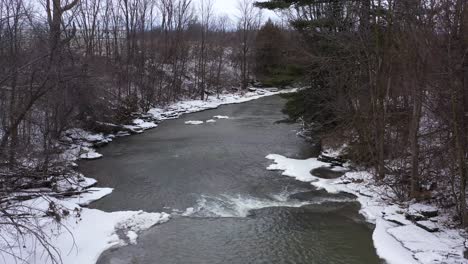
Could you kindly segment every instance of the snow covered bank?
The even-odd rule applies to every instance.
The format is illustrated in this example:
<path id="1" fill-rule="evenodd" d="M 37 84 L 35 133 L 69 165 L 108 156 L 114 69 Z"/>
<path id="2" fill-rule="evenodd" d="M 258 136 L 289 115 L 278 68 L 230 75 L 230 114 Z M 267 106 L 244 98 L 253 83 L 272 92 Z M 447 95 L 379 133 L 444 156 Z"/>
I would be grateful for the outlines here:
<path id="1" fill-rule="evenodd" d="M 184 114 L 197 112 L 210 109 L 214 109 L 222 105 L 231 104 L 237 104 L 246 102 L 268 96 L 296 92 L 298 89 L 287 89 L 283 90 L 271 89 L 257 89 L 256 91 L 244 93 L 234 93 L 222 94 L 217 97 L 210 97 L 206 100 L 184 100 L 175 103 L 163 108 L 154 108 L 148 111 L 148 113 L 158 120 L 164 120 L 177 118 Z M 213 118 L 222 119 L 230 118 L 225 116 L 216 116 Z"/>
<path id="2" fill-rule="evenodd" d="M 111 193 L 112 189 L 106 188 L 88 188 L 90 184 L 95 184 L 93 179 L 84 178 L 82 182 L 87 185 L 78 187 L 83 193 L 74 197 L 58 199 L 50 196 L 43 196 L 23 202 L 16 207 L 17 210 L 27 211 L 36 216 L 36 224 L 33 231 L 39 233 L 39 239 L 30 232 L 19 233 L 16 229 L 10 227 L 4 230 L 0 244 L 0 248 L 4 253 L 2 257 L 3 263 L 18 263 L 41 264 L 55 263 L 76 264 L 90 264 L 95 263 L 102 252 L 114 246 L 119 246 L 135 242 L 138 233 L 155 225 L 169 220 L 169 215 L 164 213 L 146 213 L 141 211 L 133 212 L 118 212 L 108 213 L 98 210 L 82 207 Z M 61 211 L 63 216 L 51 215 L 52 206 L 57 211 Z M 60 221 L 56 221 L 51 217 L 60 218 Z"/>
<path id="3" fill-rule="evenodd" d="M 399 205 L 392 204 L 387 200 L 382 199 L 384 193 L 390 193 L 385 187 L 376 185 L 371 174 L 367 172 L 348 172 L 342 177 L 335 179 L 323 179 L 311 174 L 312 170 L 321 167 L 330 167 L 329 163 L 322 162 L 315 158 L 304 160 L 291 159 L 278 155 L 272 154 L 265 157 L 275 162 L 266 169 L 283 171 L 283 175 L 291 177 L 301 181 L 308 182 L 317 187 L 333 193 L 346 192 L 356 195 L 361 205 L 360 213 L 365 216 L 367 220 L 375 225 L 373 236 L 374 245 L 379 256 L 391 264 L 404 264 L 421 263 L 425 264 L 436 263 L 442 263 L 451 264 L 468 262 L 463 256 L 465 248 L 464 243 L 465 239 L 461 235 L 460 230 L 452 229 L 446 226 L 449 222 L 447 215 L 441 214 L 432 206 L 423 204 Z M 414 215 L 422 217 L 419 219 L 411 219 Z"/>

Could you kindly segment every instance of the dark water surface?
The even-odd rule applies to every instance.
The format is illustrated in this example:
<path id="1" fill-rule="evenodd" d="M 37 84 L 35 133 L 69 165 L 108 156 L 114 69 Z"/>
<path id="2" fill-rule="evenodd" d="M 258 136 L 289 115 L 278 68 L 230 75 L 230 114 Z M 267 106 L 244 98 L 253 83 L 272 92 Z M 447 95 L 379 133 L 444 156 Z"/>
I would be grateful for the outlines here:
<path id="1" fill-rule="evenodd" d="M 106 211 L 138 210 L 173 213 L 173 218 L 169 222 L 154 227 L 140 235 L 137 244 L 110 250 L 104 253 L 98 262 L 103 264 L 138 263 L 148 264 L 195 263 L 328 263 L 359 264 L 380 263 L 372 243 L 371 228 L 358 213 L 359 206 L 350 196 L 325 194 L 312 188 L 309 184 L 296 181 L 291 178 L 280 176 L 280 172 L 267 171 L 266 167 L 271 163 L 265 156 L 272 153 L 294 158 L 307 158 L 315 155 L 312 147 L 296 136 L 297 124 L 274 124 L 285 117 L 280 111 L 285 101 L 277 95 L 241 104 L 223 106 L 217 109 L 186 115 L 179 119 L 163 122 L 158 128 L 140 135 L 120 139 L 101 150 L 104 159 L 80 163 L 83 174 L 97 179 L 101 186 L 116 188 L 112 194 L 97 202 L 91 206 Z M 197 126 L 183 124 L 189 120 L 207 120 L 216 115 L 225 115 L 231 118 Z"/>

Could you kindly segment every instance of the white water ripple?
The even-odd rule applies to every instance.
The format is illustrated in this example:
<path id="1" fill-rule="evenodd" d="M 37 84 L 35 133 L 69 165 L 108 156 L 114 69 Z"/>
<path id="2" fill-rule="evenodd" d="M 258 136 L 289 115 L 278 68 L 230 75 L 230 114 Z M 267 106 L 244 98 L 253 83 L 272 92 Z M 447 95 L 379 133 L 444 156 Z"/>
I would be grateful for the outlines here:
<path id="1" fill-rule="evenodd" d="M 198 217 L 247 217 L 252 210 L 275 207 L 289 207 L 296 208 L 313 204 L 321 204 L 325 202 L 350 202 L 355 200 L 353 199 L 327 198 L 320 198 L 309 201 L 303 201 L 289 198 L 292 193 L 284 192 L 273 195 L 269 198 L 262 198 L 245 195 L 231 195 L 225 194 L 216 196 L 202 195 L 198 200 L 196 206 L 188 208 L 181 216 Z"/>

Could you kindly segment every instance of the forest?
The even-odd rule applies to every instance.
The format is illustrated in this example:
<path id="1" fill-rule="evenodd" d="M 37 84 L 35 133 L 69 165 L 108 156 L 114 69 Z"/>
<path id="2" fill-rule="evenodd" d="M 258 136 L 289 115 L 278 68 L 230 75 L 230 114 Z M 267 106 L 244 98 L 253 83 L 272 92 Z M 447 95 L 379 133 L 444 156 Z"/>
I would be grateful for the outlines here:
<path id="1" fill-rule="evenodd" d="M 285 88 L 300 87 L 299 92 L 282 95 L 288 100 L 283 111 L 292 122 L 300 123 L 302 127 L 299 134 L 322 149 L 342 149 L 337 161 L 349 161 L 357 168 L 370 171 L 376 184 L 390 191 L 381 195 L 393 203 L 428 202 L 449 211 L 453 221 L 461 227 L 468 226 L 466 191 L 468 170 L 468 2 L 463 0 L 300 0 L 238 1 L 236 19 L 215 12 L 213 0 L 39 0 L 0 0 L 0 209 L 2 217 L 0 229 L 33 233 L 48 250 L 53 250 L 37 224 L 31 208 L 18 207 L 16 203 L 55 192 L 56 197 L 68 197 L 75 194 L 75 190 L 59 194 L 56 188 L 63 179 L 75 174 L 75 165 L 64 159 L 63 154 L 69 146 L 64 137 L 70 129 L 81 129 L 95 133 L 113 134 L 120 131 L 153 108 L 191 99 L 204 101 L 231 93 L 243 94 L 267 87 Z M 57 209 L 52 203 L 46 213 L 59 221 L 70 212 Z M 262 10 L 272 10 L 278 15 L 272 20 L 262 16 Z"/>
<path id="2" fill-rule="evenodd" d="M 387 1 L 301 1 L 274 0 L 256 3 L 259 7 L 285 11 L 293 28 L 302 36 L 304 61 L 302 65 L 305 81 L 310 88 L 291 96 L 286 111 L 295 120 L 305 121 L 305 135 L 312 135 L 321 144 L 335 146 L 339 142 L 346 145 L 344 156 L 358 164 L 372 169 L 378 182 L 390 187 L 393 192 L 392 196 L 396 201 L 419 200 L 433 200 L 443 207 L 456 208 L 456 218 L 465 226 L 468 222 L 466 207 L 467 154 L 468 80 L 468 10 L 466 1 L 457 0 Z"/>

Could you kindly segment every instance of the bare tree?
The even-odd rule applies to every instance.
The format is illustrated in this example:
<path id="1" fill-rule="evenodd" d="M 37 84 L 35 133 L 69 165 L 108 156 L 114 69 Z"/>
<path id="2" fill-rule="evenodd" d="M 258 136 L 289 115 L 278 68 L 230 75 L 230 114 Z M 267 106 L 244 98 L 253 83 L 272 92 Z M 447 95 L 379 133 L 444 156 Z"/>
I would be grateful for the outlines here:
<path id="1" fill-rule="evenodd" d="M 205 100 L 205 93 L 208 87 L 207 77 L 208 57 L 208 46 L 209 38 L 208 34 L 212 22 L 213 10 L 213 0 L 201 0 L 199 10 L 201 30 L 200 34 L 200 38 L 198 55 L 197 78 L 197 85 L 200 95 L 201 100 Z"/>
<path id="2" fill-rule="evenodd" d="M 237 28 L 239 36 L 240 53 L 239 56 L 240 63 L 241 81 L 241 89 L 244 90 L 247 88 L 250 76 L 252 65 L 251 57 L 253 48 L 252 47 L 255 36 L 255 31 L 259 28 L 261 21 L 261 11 L 254 6 L 254 2 L 250 0 L 239 0 L 238 5 L 238 9 L 239 15 Z"/>

